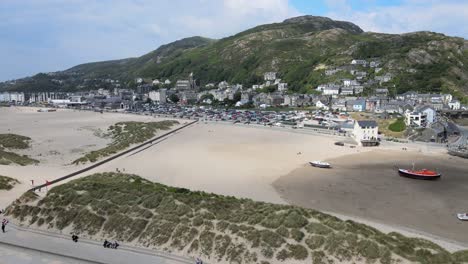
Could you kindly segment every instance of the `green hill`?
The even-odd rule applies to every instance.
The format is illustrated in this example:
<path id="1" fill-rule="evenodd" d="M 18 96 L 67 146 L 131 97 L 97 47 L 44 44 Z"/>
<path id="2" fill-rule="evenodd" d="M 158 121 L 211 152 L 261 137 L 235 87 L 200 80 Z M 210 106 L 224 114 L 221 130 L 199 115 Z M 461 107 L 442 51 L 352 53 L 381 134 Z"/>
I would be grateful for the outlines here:
<path id="1" fill-rule="evenodd" d="M 450 92 L 461 98 L 468 96 L 468 41 L 464 39 L 431 32 L 417 32 L 405 34 L 386 34 L 366 32 L 350 22 L 335 21 L 325 17 L 303 16 L 286 20 L 282 22 L 258 26 L 232 36 L 215 41 L 199 37 L 190 38 L 167 44 L 139 58 L 84 64 L 59 73 L 66 76 L 73 74 L 75 79 L 86 78 L 114 78 L 127 82 L 137 77 L 167 79 L 173 80 L 187 76 L 191 71 L 202 85 L 206 83 L 224 81 L 249 85 L 261 82 L 264 71 L 277 71 L 279 77 L 290 84 L 292 91 L 309 92 L 319 84 L 333 79 L 324 75 L 324 68 L 347 65 L 354 59 L 379 59 L 383 70 L 377 74 L 373 69 L 362 69 L 368 72 L 368 78 L 372 78 L 376 75 L 391 74 L 395 77 L 386 85 L 393 93 L 414 90 L 424 92 Z M 33 79 L 28 85 L 11 86 L 7 89 L 26 90 L 36 88 Z"/>

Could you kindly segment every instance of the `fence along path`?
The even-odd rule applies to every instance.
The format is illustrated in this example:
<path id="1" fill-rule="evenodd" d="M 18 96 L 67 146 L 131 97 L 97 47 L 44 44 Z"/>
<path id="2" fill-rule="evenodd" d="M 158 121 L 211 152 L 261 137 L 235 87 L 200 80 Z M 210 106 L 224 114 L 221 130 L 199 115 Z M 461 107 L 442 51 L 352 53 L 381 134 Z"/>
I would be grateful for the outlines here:
<path id="1" fill-rule="evenodd" d="M 162 135 L 158 136 L 138 145 L 107 158 L 101 161 L 99 161 L 89 166 L 69 174 L 58 178 L 48 182 L 49 183 L 42 184 L 29 189 L 29 191 L 34 191 L 39 189 L 44 188 L 52 184 L 54 184 L 64 180 L 75 176 L 93 169 L 111 161 L 122 156 L 134 151 L 144 146 L 149 145 L 156 141 L 176 132 L 181 130 L 199 121 L 195 120 L 178 128 L 168 132 Z"/>

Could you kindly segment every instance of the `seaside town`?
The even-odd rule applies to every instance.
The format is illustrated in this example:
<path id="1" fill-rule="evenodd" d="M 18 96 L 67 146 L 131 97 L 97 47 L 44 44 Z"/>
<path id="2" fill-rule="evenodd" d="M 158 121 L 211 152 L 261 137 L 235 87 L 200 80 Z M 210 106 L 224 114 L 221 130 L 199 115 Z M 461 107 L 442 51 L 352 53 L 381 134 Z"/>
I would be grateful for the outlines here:
<path id="1" fill-rule="evenodd" d="M 184 10 L 200 15 L 199 6 L 215 13 L 215 19 L 199 21 L 169 11 L 172 21 L 180 19 L 179 32 L 166 23 L 151 23 L 167 12 L 155 12 L 161 5 L 156 1 L 121 1 L 95 6 L 93 2 L 49 3 L 51 9 L 61 11 L 60 28 L 68 28 L 67 19 L 77 20 L 80 13 L 87 19 L 72 27 L 75 38 L 65 38 L 50 51 L 41 47 L 39 57 L 28 51 L 24 40 L 38 38 L 21 29 L 23 9 L 30 15 L 41 14 L 38 25 L 48 27 L 47 41 L 37 40 L 38 47 L 52 41 L 55 26 L 41 19 L 53 17 L 39 11 L 49 6 L 46 0 L 39 5 L 11 2 L 4 6 L 14 7 L 15 34 L 24 34 L 9 51 L 16 57 L 0 74 L 0 248 L 0 263 L 19 264 L 105 263 L 110 264 L 146 263 L 171 264 L 334 264 L 468 264 L 468 209 L 466 199 L 468 186 L 468 39 L 430 31 L 399 33 L 377 33 L 348 22 L 320 16 L 304 15 L 273 22 L 262 17 L 282 18 L 281 3 L 290 9 L 292 1 L 219 1 L 184 2 Z M 224 34 L 175 38 L 201 32 L 183 30 L 183 23 L 202 30 L 206 21 L 211 29 L 220 27 Z M 111 23 L 122 29 L 132 28 L 132 34 L 95 35 L 101 28 L 112 33 Z M 41 68 L 30 61 L 41 62 L 47 55 L 49 68 Z M 79 29 L 93 26 L 89 36 Z M 105 50 L 89 39 L 105 42 Z M 439 5 L 420 2 L 435 11 Z M 154 50 L 137 57 L 148 46 Z M 124 7 L 125 13 L 115 12 L 114 7 Z M 127 54 L 116 48 L 124 43 Z M 233 27 L 220 26 L 225 19 Z M 176 2 L 165 4 L 180 9 Z M 111 15 L 101 14 L 104 7 Z M 272 7 L 272 14 L 262 13 Z M 86 44 L 79 39 L 89 37 Z"/>
<path id="2" fill-rule="evenodd" d="M 427 142 L 450 143 L 451 153 L 463 152 L 463 156 L 468 156 L 465 144 L 456 144 L 463 133 L 451 119 L 467 117 L 468 113 L 468 105 L 463 105 L 450 94 L 427 94 L 410 91 L 400 94 L 392 94 L 386 85 L 392 78 L 391 74 L 379 75 L 372 79 L 366 77 L 369 71 L 376 73 L 383 71 L 378 60 L 371 61 L 356 59 L 345 66 L 322 70 L 324 75 L 331 76 L 343 71 L 354 78 L 338 79 L 334 82 L 319 85 L 313 94 L 298 94 L 288 92 L 288 84 L 283 82 L 276 72 L 264 72 L 264 83 L 244 87 L 240 84 L 230 84 L 225 81 L 218 83 L 209 83 L 202 87 L 198 86 L 196 78 L 192 73 L 185 79 L 179 79 L 174 81 L 142 78 L 135 78 L 136 89 L 124 88 L 120 81 L 108 79 L 84 80 L 93 83 L 96 88 L 85 92 L 44 92 L 32 93 L 4 92 L 0 93 L 0 103 L 9 105 L 38 106 L 103 111 L 118 111 L 161 114 L 249 124 L 253 123 L 272 126 L 289 126 L 295 128 L 325 129 L 337 133 L 354 137 L 357 144 L 378 145 L 379 140 L 406 140 Z M 394 132 L 403 132 L 396 138 L 390 133 L 385 136 L 385 129 L 378 131 L 379 124 L 391 125 L 386 120 L 394 120 Z M 363 127 L 355 125 L 365 119 L 369 119 L 371 126 Z M 365 133 L 359 130 L 373 128 L 372 133 Z M 102 83 L 108 88 L 98 88 Z M 64 83 L 59 79 L 55 79 L 56 83 Z"/>

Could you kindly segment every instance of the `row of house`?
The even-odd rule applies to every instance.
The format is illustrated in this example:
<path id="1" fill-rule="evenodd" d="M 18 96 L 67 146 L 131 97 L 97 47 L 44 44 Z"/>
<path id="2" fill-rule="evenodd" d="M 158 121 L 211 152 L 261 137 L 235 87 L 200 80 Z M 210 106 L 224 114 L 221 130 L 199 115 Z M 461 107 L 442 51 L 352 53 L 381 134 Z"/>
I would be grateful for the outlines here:
<path id="1" fill-rule="evenodd" d="M 0 103 L 22 103 L 25 101 L 25 97 L 24 93 L 20 92 L 4 92 L 0 93 Z"/>

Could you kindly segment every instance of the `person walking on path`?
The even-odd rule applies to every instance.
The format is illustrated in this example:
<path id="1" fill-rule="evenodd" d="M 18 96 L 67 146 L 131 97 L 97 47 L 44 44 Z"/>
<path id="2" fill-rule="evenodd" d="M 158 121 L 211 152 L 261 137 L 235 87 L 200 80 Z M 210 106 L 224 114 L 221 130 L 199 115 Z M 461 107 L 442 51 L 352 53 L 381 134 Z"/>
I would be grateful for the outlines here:
<path id="1" fill-rule="evenodd" d="M 7 219 L 3 219 L 2 222 L 2 232 L 5 233 L 5 228 L 8 223 L 8 220 Z"/>

